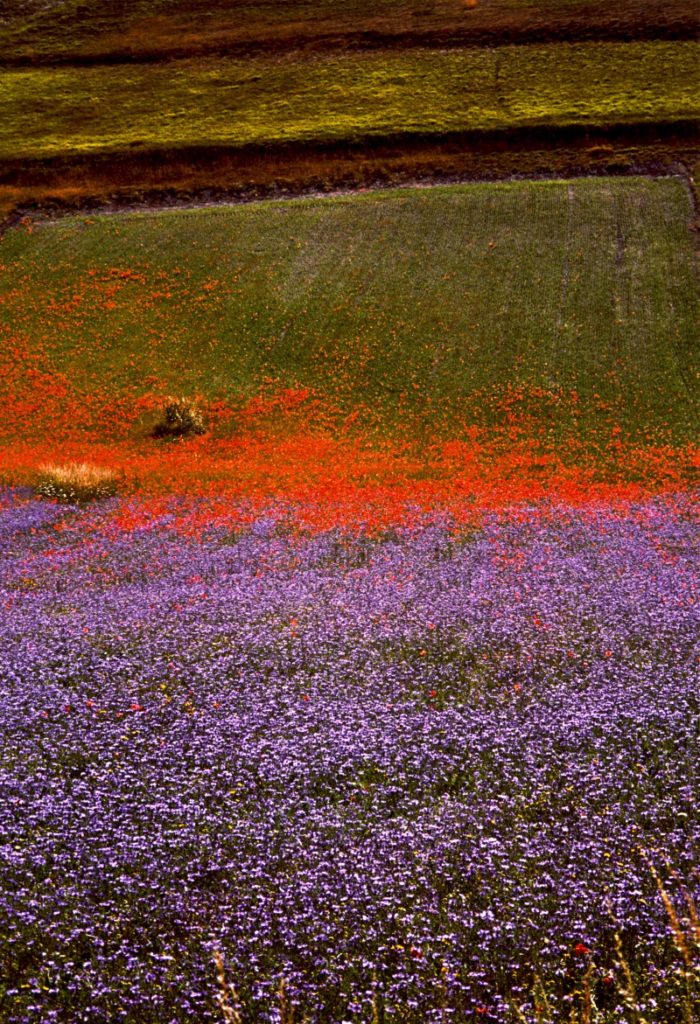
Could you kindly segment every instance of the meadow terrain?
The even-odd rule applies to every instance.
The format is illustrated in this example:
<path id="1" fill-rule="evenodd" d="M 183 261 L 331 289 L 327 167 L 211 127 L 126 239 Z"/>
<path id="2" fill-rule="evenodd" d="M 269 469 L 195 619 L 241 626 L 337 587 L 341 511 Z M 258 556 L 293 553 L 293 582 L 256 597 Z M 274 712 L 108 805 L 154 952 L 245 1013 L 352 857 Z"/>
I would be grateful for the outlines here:
<path id="1" fill-rule="evenodd" d="M 4 0 L 0 19 L 0 659 L 0 1022 L 10 1024 L 693 1024 L 700 1022 L 700 458 L 698 17 L 687 0 L 478 0 L 337 0 L 242 3 Z"/>
<path id="2" fill-rule="evenodd" d="M 9 1024 L 295 1024 L 467 1022 L 497 1024 L 678 1024 L 694 1024 L 700 1010 L 698 708 L 697 294 L 690 191 L 681 177 L 484 184 L 204 209 L 25 221 L 0 241 L 3 490 L 0 494 L 0 781 L 0 1017 Z M 121 494 L 89 505 L 40 499 L 31 486 L 40 462 L 84 459 L 117 472 Z M 208 433 L 174 442 L 153 437 L 153 417 L 173 390 L 198 400 Z"/>

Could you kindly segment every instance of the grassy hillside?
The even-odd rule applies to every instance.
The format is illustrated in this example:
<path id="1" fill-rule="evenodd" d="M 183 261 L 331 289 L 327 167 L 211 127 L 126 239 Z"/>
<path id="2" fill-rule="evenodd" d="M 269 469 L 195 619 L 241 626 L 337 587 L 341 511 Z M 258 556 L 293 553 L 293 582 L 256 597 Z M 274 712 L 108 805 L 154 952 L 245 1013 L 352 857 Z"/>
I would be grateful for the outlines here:
<path id="1" fill-rule="evenodd" d="M 522 127 L 662 121 L 698 117 L 698 44 L 656 42 L 650 43 L 506 47 L 495 50 L 431 51 L 355 54 L 332 58 L 183 61 L 164 65 L 18 70 L 4 72 L 0 85 L 0 158 L 36 157 L 133 148 L 260 144 L 306 141 L 323 142 L 385 136 L 420 136 L 468 130 L 486 131 Z"/>
<path id="2" fill-rule="evenodd" d="M 637 438 L 693 439 L 698 429 L 697 291 L 689 224 L 691 200 L 679 180 L 596 180 L 450 187 L 151 214 L 72 218 L 9 232 L 0 244 L 3 371 L 6 411 L 17 397 L 11 381 L 28 380 L 33 390 L 21 424 L 7 416 L 3 431 L 30 432 L 43 422 L 36 386 L 85 402 L 119 399 L 132 409 L 145 391 L 197 393 L 235 405 L 266 388 L 312 390 L 346 414 L 368 408 L 384 428 L 418 424 L 455 437 L 471 422 L 491 426 L 528 416 L 535 431 L 555 437 L 563 430 L 585 436 L 616 425 Z"/>
<path id="3" fill-rule="evenodd" d="M 5 0 L 0 19 L 0 59 L 87 59 L 165 56 L 170 53 L 198 54 L 230 50 L 279 49 L 313 45 L 325 46 L 386 44 L 394 41 L 406 44 L 442 40 L 446 42 L 506 42 L 517 39 L 577 38 L 651 38 L 698 29 L 697 6 L 688 0 L 619 0 L 614 6 L 603 0 L 371 0 L 263 0 L 254 4 L 245 0 L 115 0 L 52 0 Z"/>

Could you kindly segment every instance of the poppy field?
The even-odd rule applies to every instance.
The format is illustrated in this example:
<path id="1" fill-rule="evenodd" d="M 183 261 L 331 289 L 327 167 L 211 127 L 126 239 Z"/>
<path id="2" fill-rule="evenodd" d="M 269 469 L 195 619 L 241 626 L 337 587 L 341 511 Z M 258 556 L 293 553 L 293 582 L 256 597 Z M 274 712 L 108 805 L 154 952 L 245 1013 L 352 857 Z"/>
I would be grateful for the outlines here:
<path id="1" fill-rule="evenodd" d="M 698 354 L 695 339 L 697 313 L 690 197 L 682 180 L 640 178 L 436 187 L 333 198 L 30 222 L 7 234 L 0 248 L 1 370 L 0 474 L 7 484 L 29 484 L 38 463 L 87 459 L 123 474 L 125 490 L 157 497 L 173 493 L 265 501 L 272 495 L 292 500 L 327 526 L 374 517 L 378 525 L 392 525 L 412 503 L 449 508 L 451 514 L 549 496 L 576 502 L 590 498 L 632 498 L 692 485 L 697 473 Z M 185 445 L 156 443 L 150 435 L 153 412 L 170 392 L 197 396 L 207 416 L 209 432 Z"/>
<path id="2" fill-rule="evenodd" d="M 636 177 L 446 186 L 184 210 L 26 219 L 0 239 L 0 1018 L 9 1024 L 692 1024 L 700 1018 L 700 575 L 697 296 L 692 199 L 685 179 Z M 37 482 L 47 466 L 85 464 L 118 493 L 84 504 L 53 499 Z M 192 436 L 164 437 L 157 419 L 174 395 L 195 412 Z"/>

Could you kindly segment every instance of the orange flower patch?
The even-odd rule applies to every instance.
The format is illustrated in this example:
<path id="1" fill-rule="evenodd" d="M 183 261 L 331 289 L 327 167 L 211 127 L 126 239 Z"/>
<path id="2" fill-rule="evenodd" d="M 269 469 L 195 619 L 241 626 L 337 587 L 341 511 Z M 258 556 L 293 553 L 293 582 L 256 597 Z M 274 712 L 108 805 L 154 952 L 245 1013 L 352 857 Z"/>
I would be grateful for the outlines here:
<path id="1" fill-rule="evenodd" d="M 232 504 L 258 511 L 274 502 L 284 502 L 300 525 L 322 529 L 343 525 L 379 529 L 413 520 L 417 515 L 439 509 L 464 522 L 486 510 L 543 502 L 579 505 L 591 502 L 628 501 L 688 487 L 700 463 L 700 450 L 689 446 L 683 449 L 615 447 L 606 453 L 605 472 L 571 442 L 564 453 L 544 452 L 535 441 L 480 435 L 472 440 L 435 441 L 425 448 L 388 441 L 381 444 L 368 438 L 295 429 L 284 434 L 254 428 L 229 439 L 211 434 L 184 442 L 166 443 L 145 439 L 106 442 L 87 436 L 25 441 L 0 447 L 0 477 L 6 482 L 30 484 L 41 462 L 87 461 L 114 470 L 124 479 L 127 492 L 159 501 L 171 495 L 209 498 L 207 516 L 232 515 Z"/>
<path id="2" fill-rule="evenodd" d="M 593 442 L 572 431 L 553 440 L 547 432 L 550 406 L 563 404 L 577 416 L 578 397 L 512 387 L 489 399 L 499 414 L 480 426 L 467 420 L 434 426 L 432 432 L 407 420 L 402 436 L 379 429 L 370 410 L 358 408 L 351 415 L 308 388 L 282 388 L 267 380 L 257 395 L 244 397 L 236 404 L 195 396 L 208 424 L 207 435 L 178 442 L 154 441 L 148 427 L 158 415 L 169 388 L 153 377 L 139 387 L 97 387 L 82 394 L 66 376 L 56 372 L 42 346 L 13 334 L 0 348 L 0 481 L 31 485 L 41 463 L 88 462 L 117 472 L 127 492 L 151 500 L 177 495 L 209 499 L 207 516 L 233 516 L 232 506 L 257 510 L 282 501 L 300 525 L 321 529 L 345 524 L 382 530 L 439 508 L 460 521 L 470 521 L 486 510 L 548 501 L 578 504 L 595 501 L 635 500 L 657 493 L 684 490 L 698 482 L 700 451 L 698 446 L 632 442 L 613 421 L 604 421 Z M 128 285 L 130 272 L 115 268 L 108 276 L 115 288 Z"/>

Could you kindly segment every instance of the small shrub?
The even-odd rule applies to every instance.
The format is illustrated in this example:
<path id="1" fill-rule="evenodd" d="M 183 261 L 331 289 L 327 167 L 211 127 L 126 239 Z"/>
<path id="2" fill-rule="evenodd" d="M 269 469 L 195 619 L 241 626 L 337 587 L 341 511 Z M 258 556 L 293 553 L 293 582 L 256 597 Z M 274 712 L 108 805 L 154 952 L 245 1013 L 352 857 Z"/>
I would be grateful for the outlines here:
<path id="1" fill-rule="evenodd" d="M 35 491 L 41 496 L 67 502 L 81 503 L 111 496 L 117 493 L 117 476 L 112 470 L 85 463 L 72 462 L 62 465 L 52 465 L 48 464 L 40 466 Z"/>
<path id="2" fill-rule="evenodd" d="M 168 398 L 164 406 L 161 419 L 154 427 L 152 435 L 157 438 L 177 438 L 200 435 L 206 432 L 203 416 L 195 402 L 184 398 Z"/>

